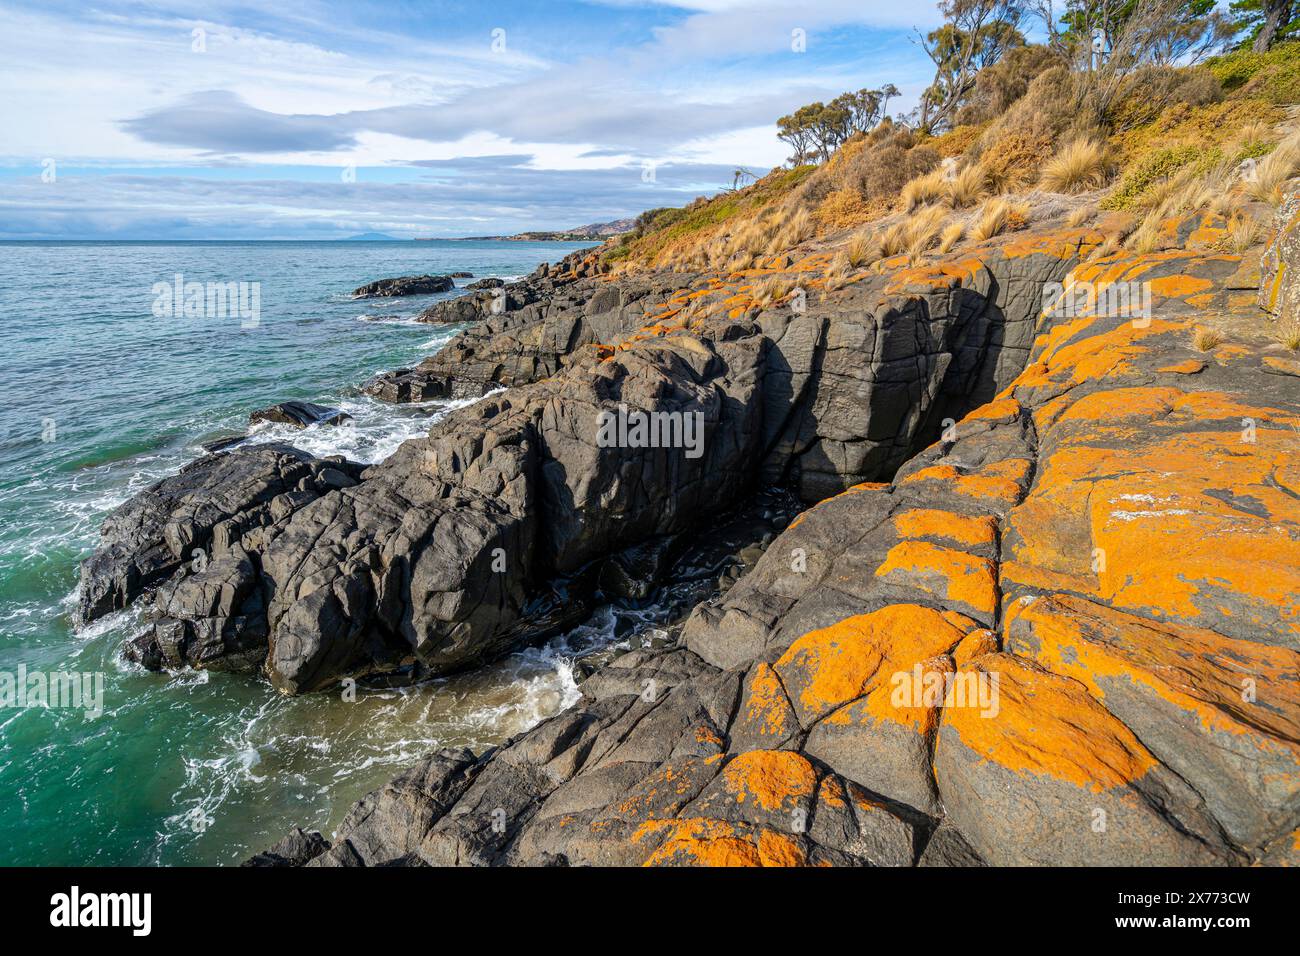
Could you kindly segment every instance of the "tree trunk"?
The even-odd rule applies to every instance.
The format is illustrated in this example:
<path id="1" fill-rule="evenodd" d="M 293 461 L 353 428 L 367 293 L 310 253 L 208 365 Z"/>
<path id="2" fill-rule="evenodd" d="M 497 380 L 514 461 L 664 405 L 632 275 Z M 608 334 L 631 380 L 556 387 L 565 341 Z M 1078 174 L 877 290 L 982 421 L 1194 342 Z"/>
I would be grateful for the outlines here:
<path id="1" fill-rule="evenodd" d="M 1270 49 L 1279 30 L 1289 22 L 1291 10 L 1292 0 L 1264 0 L 1263 6 L 1264 14 L 1264 20 L 1253 44 L 1253 51 L 1257 53 L 1264 53 Z"/>

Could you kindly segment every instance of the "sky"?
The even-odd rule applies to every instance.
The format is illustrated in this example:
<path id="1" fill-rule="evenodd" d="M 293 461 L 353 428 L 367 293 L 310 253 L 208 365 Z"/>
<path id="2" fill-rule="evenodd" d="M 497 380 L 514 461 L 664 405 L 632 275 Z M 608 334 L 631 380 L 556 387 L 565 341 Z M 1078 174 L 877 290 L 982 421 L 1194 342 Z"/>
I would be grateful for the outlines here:
<path id="1" fill-rule="evenodd" d="M 646 208 L 680 205 L 730 184 L 736 166 L 760 174 L 784 162 L 789 150 L 776 138 L 774 120 L 804 103 L 893 82 L 904 94 L 889 109 L 908 109 L 931 76 L 929 61 L 913 40 L 915 28 L 930 30 L 940 19 L 930 0 L 661 0 L 414 2 L 83 2 L 3 0 L 0 20 L 0 239 L 335 239 L 374 231 L 400 238 L 511 234 L 522 230 L 561 229 L 631 216 Z"/>

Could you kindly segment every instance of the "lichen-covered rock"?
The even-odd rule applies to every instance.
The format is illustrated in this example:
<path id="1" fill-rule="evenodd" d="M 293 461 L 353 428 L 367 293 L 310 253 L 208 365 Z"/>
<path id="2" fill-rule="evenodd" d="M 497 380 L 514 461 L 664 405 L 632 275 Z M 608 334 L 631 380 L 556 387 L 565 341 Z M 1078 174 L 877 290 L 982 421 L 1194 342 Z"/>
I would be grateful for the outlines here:
<path id="1" fill-rule="evenodd" d="M 179 575 L 174 551 L 111 594 L 156 587 L 152 655 L 201 663 L 257 654 L 257 599 L 263 599 L 268 672 L 286 691 L 310 690 L 341 674 L 415 663 L 431 672 L 472 663 L 537 627 L 525 609 L 544 587 L 585 574 L 609 582 L 743 488 L 782 482 L 816 503 L 786 527 L 739 582 L 695 608 L 676 641 L 622 655 L 583 682 L 578 705 L 485 755 L 441 755 L 361 802 L 313 865 L 680 865 L 1279 864 L 1293 861 L 1300 815 L 1300 476 L 1292 455 L 1300 420 L 1300 381 L 1271 346 L 1239 332 L 1258 317 L 1243 258 L 1214 251 L 1221 222 L 1203 215 L 1175 224 L 1154 254 L 1103 253 L 1090 230 L 1018 235 L 948 261 L 911 268 L 896 259 L 834 291 L 817 286 L 817 262 L 783 262 L 807 287 L 804 299 L 760 307 L 748 293 L 765 269 L 730 276 L 650 275 L 612 281 L 584 259 L 530 276 L 518 307 L 486 316 L 439 356 L 374 386 L 393 400 L 509 389 L 455 413 L 352 482 L 324 489 L 324 468 L 296 497 L 254 513 L 202 573 Z M 596 414 L 621 402 L 639 409 L 700 411 L 709 437 L 701 459 L 599 445 L 587 429 Z M 1141 284 L 1150 314 L 1116 313 L 1102 292 L 1120 282 Z M 1089 294 L 1063 313 L 1047 294 L 1057 283 Z M 1199 325 L 1226 329 L 1230 341 L 1197 349 Z M 183 496 L 163 487 L 154 506 L 166 515 Z M 499 547 L 514 565 L 492 577 L 490 557 Z"/>
<path id="2" fill-rule="evenodd" d="M 1284 189 L 1284 198 L 1275 215 L 1273 222 L 1273 236 L 1261 262 L 1259 294 L 1259 306 L 1284 323 L 1300 323 L 1300 180 L 1292 180 Z"/>

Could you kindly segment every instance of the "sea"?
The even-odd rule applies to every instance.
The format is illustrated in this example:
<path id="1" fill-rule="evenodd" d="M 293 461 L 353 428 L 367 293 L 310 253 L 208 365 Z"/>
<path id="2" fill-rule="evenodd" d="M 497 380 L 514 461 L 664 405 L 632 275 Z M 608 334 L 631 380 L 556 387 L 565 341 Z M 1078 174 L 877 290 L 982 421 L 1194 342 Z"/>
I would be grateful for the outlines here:
<path id="1" fill-rule="evenodd" d="M 330 833 L 353 802 L 437 747 L 467 746 L 479 752 L 576 702 L 575 661 L 605 650 L 643 622 L 619 619 L 642 611 L 605 607 L 576 629 L 467 674 L 399 690 L 362 690 L 352 704 L 329 692 L 288 699 L 260 679 L 190 669 L 154 675 L 121 660 L 120 643 L 141 629 L 137 610 L 122 611 L 79 630 L 74 621 L 79 561 L 92 551 L 104 516 L 130 496 L 203 454 L 201 443 L 246 431 L 249 412 L 281 400 L 302 399 L 342 408 L 356 419 L 353 429 L 262 427 L 252 441 L 288 441 L 311 452 L 377 463 L 448 412 L 448 403 L 390 406 L 361 395 L 357 386 L 376 372 L 414 363 L 442 347 L 459 328 L 415 323 L 419 310 L 456 292 L 391 299 L 353 300 L 349 291 L 376 278 L 427 273 L 516 278 L 581 246 L 573 242 L 447 241 L 221 242 L 0 242 L 0 678 L 62 671 L 101 681 L 103 707 L 47 707 L 38 699 L 0 701 L 0 865 L 231 865 L 268 846 L 298 825 Z M 245 310 L 186 310 L 170 294 L 193 283 L 237 284 Z"/>

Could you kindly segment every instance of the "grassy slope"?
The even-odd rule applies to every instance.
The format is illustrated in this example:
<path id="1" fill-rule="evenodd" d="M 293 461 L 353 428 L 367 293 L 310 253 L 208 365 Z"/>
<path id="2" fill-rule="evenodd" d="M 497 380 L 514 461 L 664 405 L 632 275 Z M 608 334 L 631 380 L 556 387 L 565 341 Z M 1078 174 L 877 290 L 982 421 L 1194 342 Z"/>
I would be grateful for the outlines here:
<path id="1" fill-rule="evenodd" d="M 929 173 L 936 178 L 945 161 L 959 169 L 978 166 L 982 182 L 973 196 L 943 199 L 950 208 L 1007 197 L 1043 201 L 1042 191 L 1031 193 L 1045 164 L 1083 133 L 1105 141 L 1105 190 L 1097 198 L 1102 207 L 1144 215 L 1169 214 L 1170 193 L 1219 166 L 1221 171 L 1249 157 L 1262 158 L 1275 148 L 1279 135 L 1272 130 L 1287 117 L 1287 107 L 1300 102 L 1300 43 L 1290 41 L 1263 55 L 1238 50 L 1199 68 L 1163 71 L 1131 81 L 1097 124 L 1079 128 L 1068 92 L 1070 78 L 1060 69 L 1034 83 L 1014 102 L 938 137 L 911 136 L 907 131 L 882 129 L 847 142 L 826 165 L 779 169 L 748 187 L 700 199 L 682 209 L 660 210 L 645 227 L 606 247 L 603 255 L 620 269 L 746 267 L 748 258 L 771 254 L 813 236 L 835 240 L 856 227 L 874 223 L 882 231 L 907 208 L 907 184 Z"/>

